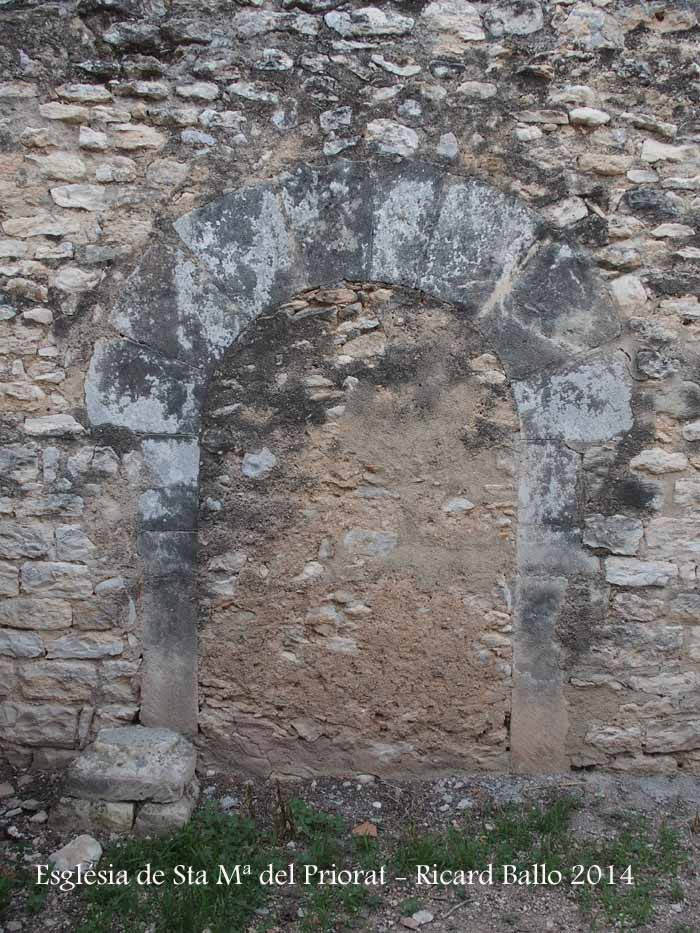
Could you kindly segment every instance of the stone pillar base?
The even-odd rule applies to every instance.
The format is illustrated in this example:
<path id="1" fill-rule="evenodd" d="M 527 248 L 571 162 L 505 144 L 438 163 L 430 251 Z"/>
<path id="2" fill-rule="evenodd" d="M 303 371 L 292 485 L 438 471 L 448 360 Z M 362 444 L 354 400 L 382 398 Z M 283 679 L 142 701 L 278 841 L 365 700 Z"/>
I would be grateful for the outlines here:
<path id="1" fill-rule="evenodd" d="M 51 812 L 50 822 L 55 827 L 78 830 L 104 829 L 114 832 L 134 833 L 140 835 L 162 835 L 180 828 L 189 821 L 199 795 L 199 786 L 195 776 L 196 752 L 191 743 L 177 733 L 165 729 L 130 726 L 101 730 L 93 743 L 68 768 L 63 795 Z"/>

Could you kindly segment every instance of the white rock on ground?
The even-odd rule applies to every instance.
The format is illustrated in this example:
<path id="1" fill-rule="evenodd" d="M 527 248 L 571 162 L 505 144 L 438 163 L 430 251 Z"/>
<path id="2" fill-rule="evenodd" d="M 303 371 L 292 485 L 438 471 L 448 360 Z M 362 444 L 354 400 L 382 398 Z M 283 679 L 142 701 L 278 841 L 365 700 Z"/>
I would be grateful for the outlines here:
<path id="1" fill-rule="evenodd" d="M 102 855 L 102 847 L 98 841 L 89 835 L 80 835 L 64 846 L 49 856 L 49 863 L 58 871 L 74 871 L 79 868 L 88 868 L 97 865 Z"/>

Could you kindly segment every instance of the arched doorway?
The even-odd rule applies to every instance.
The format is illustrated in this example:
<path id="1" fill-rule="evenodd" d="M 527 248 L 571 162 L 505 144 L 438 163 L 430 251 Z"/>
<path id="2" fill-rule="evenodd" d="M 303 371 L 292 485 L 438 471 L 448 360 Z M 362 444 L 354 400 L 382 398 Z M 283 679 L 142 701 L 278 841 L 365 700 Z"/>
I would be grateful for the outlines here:
<path id="1" fill-rule="evenodd" d="M 631 392 L 622 354 L 613 345 L 620 330 L 609 295 L 587 259 L 569 244 L 555 241 L 529 208 L 485 184 L 421 163 L 371 164 L 338 161 L 327 167 L 304 166 L 275 180 L 228 193 L 184 217 L 153 247 L 129 280 L 112 318 L 120 337 L 97 345 L 85 393 L 91 424 L 113 424 L 144 435 L 143 449 L 156 481 L 142 499 L 139 549 L 144 565 L 144 669 L 142 721 L 192 732 L 198 723 L 195 561 L 200 415 L 211 369 L 252 322 L 312 288 L 337 286 L 343 282 L 374 282 L 407 287 L 454 305 L 505 367 L 521 421 L 517 571 L 513 636 L 512 763 L 517 770 L 561 770 L 567 767 L 567 720 L 556 626 L 563 611 L 568 610 L 581 581 L 600 581 L 600 565 L 581 546 L 582 516 L 577 494 L 582 459 L 587 447 L 619 438 L 632 428 Z"/>

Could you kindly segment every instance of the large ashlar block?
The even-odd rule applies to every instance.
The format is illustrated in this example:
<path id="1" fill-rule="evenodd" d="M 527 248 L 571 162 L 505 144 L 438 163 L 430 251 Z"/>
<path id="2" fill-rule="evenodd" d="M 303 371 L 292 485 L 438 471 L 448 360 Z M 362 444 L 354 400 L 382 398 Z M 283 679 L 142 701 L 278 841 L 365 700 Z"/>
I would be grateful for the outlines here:
<path id="1" fill-rule="evenodd" d="M 173 803 L 180 800 L 195 774 L 196 753 L 191 743 L 176 733 L 166 729 L 151 729 L 140 726 L 101 729 L 94 742 L 70 767 L 67 774 L 65 792 L 69 796 L 98 801 L 149 801 L 157 803 Z"/>
<path id="2" fill-rule="evenodd" d="M 361 163 L 345 162 L 341 160 L 329 166 L 301 166 L 280 179 L 278 191 L 291 235 L 296 243 L 307 286 L 338 284 L 341 280 L 361 281 L 369 278 L 370 254 L 372 238 L 372 182 L 367 166 Z"/>
<path id="3" fill-rule="evenodd" d="M 189 213 L 176 222 L 175 228 L 182 240 L 201 261 L 219 286 L 235 303 L 239 314 L 252 320 L 265 309 L 283 303 L 304 287 L 297 251 L 277 194 L 272 186 L 264 184 L 241 189 Z"/>
<path id="4" fill-rule="evenodd" d="M 414 288 L 422 271 L 428 245 L 435 226 L 445 173 L 428 163 L 410 162 L 398 165 L 380 165 L 375 169 L 374 186 L 373 227 L 371 278 L 376 281 L 397 283 Z"/>
<path id="5" fill-rule="evenodd" d="M 425 258 L 424 269 L 416 283 L 418 288 L 441 299 L 476 311 L 500 284 L 505 287 L 510 285 L 510 279 L 539 235 L 541 224 L 536 215 L 515 198 L 476 180 L 451 175 L 445 180 L 440 209 Z"/>
<path id="6" fill-rule="evenodd" d="M 551 439 L 558 443 L 564 442 L 577 444 L 602 443 L 628 432 L 633 427 L 632 392 L 626 370 L 626 358 L 622 352 L 613 352 L 582 360 L 553 373 L 538 373 L 529 378 L 514 383 L 513 390 L 525 435 L 534 439 Z"/>
<path id="7" fill-rule="evenodd" d="M 157 350 L 166 356 L 183 361 L 194 367 L 205 367 L 233 343 L 249 320 L 249 316 L 217 287 L 211 275 L 195 263 L 186 250 L 158 242 L 149 249 L 122 289 L 112 314 L 112 323 L 123 335 Z"/>
<path id="8" fill-rule="evenodd" d="M 195 779 L 187 789 L 184 796 L 180 800 L 170 803 L 145 803 L 139 807 L 133 829 L 135 835 L 164 835 L 181 828 L 189 822 L 195 807 L 199 793 L 199 786 Z"/>
<path id="9" fill-rule="evenodd" d="M 567 244 L 545 241 L 528 252 L 509 282 L 502 278 L 498 288 L 480 310 L 481 326 L 498 351 L 512 378 L 523 378 L 531 374 L 539 374 L 546 367 L 568 365 L 572 355 L 604 345 L 619 334 L 620 328 L 613 302 L 599 274 L 590 259 Z"/>
<path id="10" fill-rule="evenodd" d="M 92 425 L 114 425 L 128 428 L 136 433 L 157 434 L 194 434 L 198 433 L 203 379 L 188 367 L 128 340 L 98 341 L 92 358 L 86 383 L 85 396 L 88 415 Z"/>

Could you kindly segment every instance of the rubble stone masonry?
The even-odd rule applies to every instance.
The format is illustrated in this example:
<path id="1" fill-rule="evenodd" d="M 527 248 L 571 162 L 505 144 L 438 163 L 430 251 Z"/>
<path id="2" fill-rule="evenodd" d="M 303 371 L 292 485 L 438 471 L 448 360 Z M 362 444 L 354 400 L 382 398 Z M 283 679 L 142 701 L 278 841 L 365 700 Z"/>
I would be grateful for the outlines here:
<path id="1" fill-rule="evenodd" d="M 700 14 L 695 3 L 669 0 L 342 3 L 335 0 L 4 0 L 0 5 L 0 753 L 16 765 L 63 766 L 104 727 L 141 722 L 189 733 L 207 759 L 267 775 L 345 774 L 426 775 L 454 770 L 555 770 L 593 768 L 646 773 L 700 772 Z"/>

